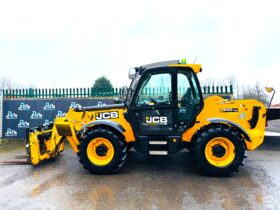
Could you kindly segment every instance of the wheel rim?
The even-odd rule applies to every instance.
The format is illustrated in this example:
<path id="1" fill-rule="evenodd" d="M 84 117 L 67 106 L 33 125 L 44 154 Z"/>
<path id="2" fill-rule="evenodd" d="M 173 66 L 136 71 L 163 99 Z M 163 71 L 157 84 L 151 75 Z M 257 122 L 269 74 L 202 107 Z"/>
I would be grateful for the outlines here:
<path id="1" fill-rule="evenodd" d="M 104 138 L 99 137 L 92 140 L 91 141 L 88 145 L 87 148 L 87 154 L 90 161 L 94 164 L 100 166 L 104 166 L 110 163 L 114 156 L 114 148 L 112 144 L 109 140 Z"/>
<path id="2" fill-rule="evenodd" d="M 228 139 L 224 137 L 218 137 L 213 139 L 208 142 L 205 148 L 205 155 L 208 162 L 213 165 L 217 167 L 224 167 L 232 163 L 235 157 L 235 147 L 233 143 Z"/>

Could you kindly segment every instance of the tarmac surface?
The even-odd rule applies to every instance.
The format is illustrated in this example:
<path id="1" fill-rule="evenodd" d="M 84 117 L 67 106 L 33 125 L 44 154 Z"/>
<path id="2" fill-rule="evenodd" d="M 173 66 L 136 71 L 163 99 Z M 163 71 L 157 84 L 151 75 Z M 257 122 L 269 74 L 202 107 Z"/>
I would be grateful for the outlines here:
<path id="1" fill-rule="evenodd" d="M 266 130 L 274 132 L 280 132 L 280 120 L 274 120 L 272 121 L 268 121 L 268 126 Z"/>
<path id="2" fill-rule="evenodd" d="M 123 168 L 116 175 L 92 175 L 82 168 L 77 157 L 69 145 L 57 160 L 34 167 L 25 163 L 25 151 L 24 144 L 0 144 L 0 209 L 111 209 L 216 209 L 280 209 L 280 137 L 274 136 L 266 136 L 264 144 L 256 151 L 249 152 L 244 167 L 241 167 L 239 172 L 230 177 L 224 178 L 208 177 L 200 173 L 189 153 L 185 151 L 172 155 L 156 157 L 138 153 L 133 150 L 128 153 L 127 161 Z M 270 121 L 268 129 L 272 132 L 279 132 L 280 121 Z"/>

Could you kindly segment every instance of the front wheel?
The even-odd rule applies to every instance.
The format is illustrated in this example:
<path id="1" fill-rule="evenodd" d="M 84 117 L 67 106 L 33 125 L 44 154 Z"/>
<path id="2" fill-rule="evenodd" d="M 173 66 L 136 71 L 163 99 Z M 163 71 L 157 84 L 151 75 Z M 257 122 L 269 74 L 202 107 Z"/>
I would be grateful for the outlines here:
<path id="1" fill-rule="evenodd" d="M 197 140 L 195 143 L 195 157 L 197 161 L 198 165 L 202 171 L 209 175 L 220 176 L 229 176 L 232 172 L 237 171 L 240 165 L 242 165 L 245 155 L 245 148 L 243 139 L 240 138 L 240 133 L 231 127 L 224 125 L 216 125 L 205 129 L 200 134 L 199 132 Z"/>
<path id="2" fill-rule="evenodd" d="M 86 169 L 92 173 L 97 174 L 105 174 L 114 173 L 118 171 L 125 162 L 127 154 L 127 147 L 125 142 L 122 136 L 113 131 L 107 129 L 101 128 L 96 128 L 88 133 L 85 137 L 82 138 L 79 146 L 78 147 L 78 155 L 80 159 L 80 162 L 84 167 Z"/>

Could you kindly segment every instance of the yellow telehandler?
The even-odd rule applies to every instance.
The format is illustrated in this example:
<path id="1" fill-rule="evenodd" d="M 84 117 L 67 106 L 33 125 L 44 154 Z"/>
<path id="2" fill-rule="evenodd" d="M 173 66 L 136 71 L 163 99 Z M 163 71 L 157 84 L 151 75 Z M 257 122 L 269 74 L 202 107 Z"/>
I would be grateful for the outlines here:
<path id="1" fill-rule="evenodd" d="M 105 174 L 117 172 L 125 162 L 128 148 L 133 147 L 137 151 L 154 155 L 166 155 L 188 148 L 194 156 L 198 166 L 205 174 L 217 176 L 228 176 L 242 165 L 247 151 L 253 150 L 263 143 L 266 120 L 266 107 L 261 103 L 255 100 L 227 100 L 217 96 L 211 96 L 205 99 L 203 98 L 197 74 L 203 70 L 200 64 L 188 64 L 185 59 L 154 63 L 130 69 L 129 76 L 132 80 L 126 96 L 123 100 L 116 100 L 120 102 L 113 105 L 85 107 L 69 109 L 66 117 L 56 118 L 53 124 L 30 129 L 27 130 L 27 141 L 26 148 L 28 161 L 35 166 L 44 161 L 56 158 L 64 150 L 64 141 L 68 141 L 85 169 L 95 174 Z"/>

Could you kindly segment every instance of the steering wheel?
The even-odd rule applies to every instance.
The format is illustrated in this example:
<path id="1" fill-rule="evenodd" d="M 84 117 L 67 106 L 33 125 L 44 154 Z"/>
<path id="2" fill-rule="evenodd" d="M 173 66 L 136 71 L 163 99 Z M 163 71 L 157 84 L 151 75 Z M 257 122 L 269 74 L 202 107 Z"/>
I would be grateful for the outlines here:
<path id="1" fill-rule="evenodd" d="M 148 98 L 155 104 L 157 104 L 157 101 L 151 97 L 149 96 Z"/>

